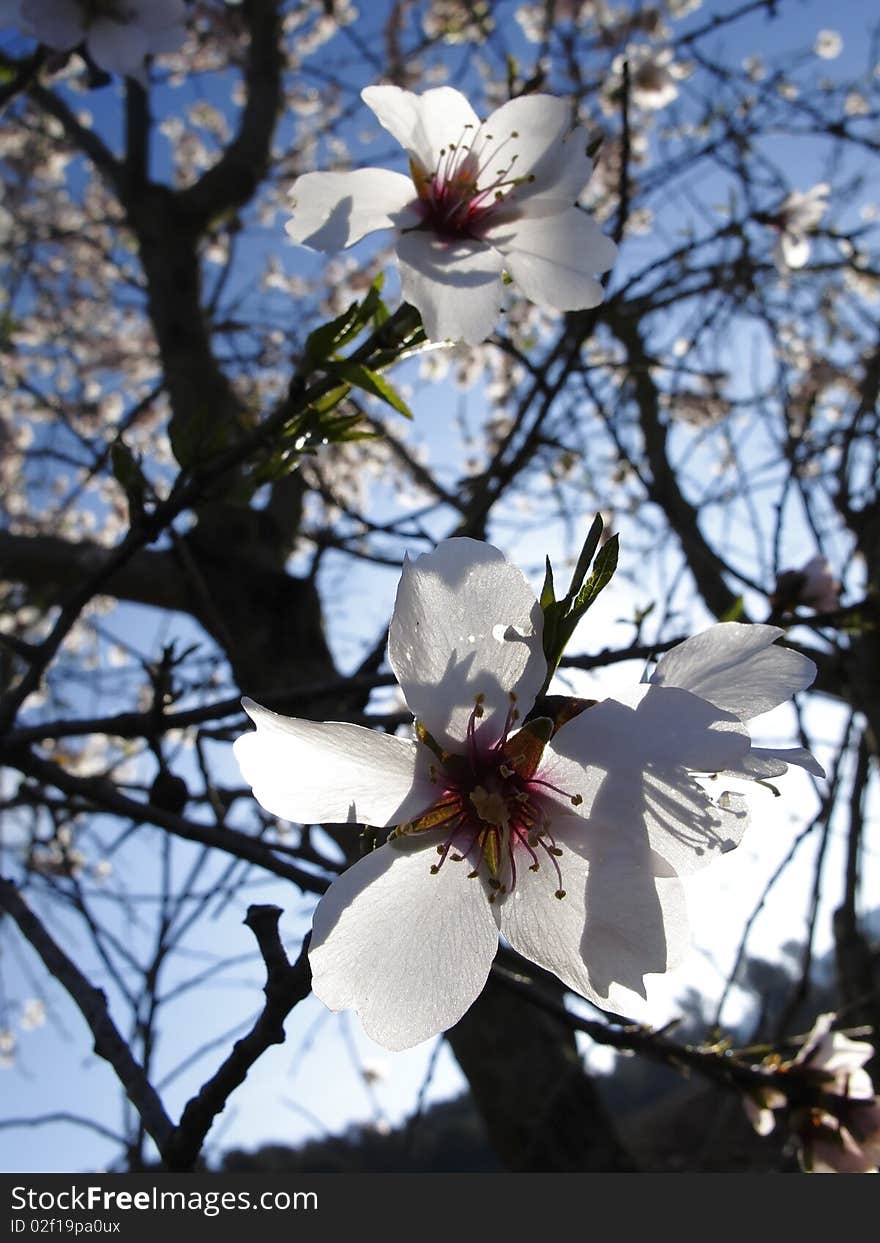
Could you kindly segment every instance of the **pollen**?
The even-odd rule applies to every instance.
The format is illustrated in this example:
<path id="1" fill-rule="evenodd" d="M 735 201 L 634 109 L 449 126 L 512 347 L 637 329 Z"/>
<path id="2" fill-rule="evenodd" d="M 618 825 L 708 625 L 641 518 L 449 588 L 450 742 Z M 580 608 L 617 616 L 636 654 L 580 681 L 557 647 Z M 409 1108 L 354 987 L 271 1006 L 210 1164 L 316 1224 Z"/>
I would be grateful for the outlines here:
<path id="1" fill-rule="evenodd" d="M 578 805 L 583 797 L 561 789 L 536 775 L 547 738 L 540 730 L 518 729 L 519 713 L 515 695 L 511 695 L 502 735 L 489 747 L 480 744 L 476 724 L 485 716 L 485 694 L 476 694 L 467 730 L 467 751 L 465 756 L 444 755 L 436 775 L 443 792 L 419 819 L 393 832 L 390 837 L 436 830 L 443 832 L 435 847 L 438 858 L 429 870 L 435 875 L 447 864 L 467 861 L 466 878 L 482 880 L 489 903 L 503 901 L 515 890 L 518 872 L 548 870 L 556 879 L 555 898 L 565 898 L 562 871 L 565 865 L 565 852 L 556 843 L 552 830 L 554 810 L 563 800 Z"/>

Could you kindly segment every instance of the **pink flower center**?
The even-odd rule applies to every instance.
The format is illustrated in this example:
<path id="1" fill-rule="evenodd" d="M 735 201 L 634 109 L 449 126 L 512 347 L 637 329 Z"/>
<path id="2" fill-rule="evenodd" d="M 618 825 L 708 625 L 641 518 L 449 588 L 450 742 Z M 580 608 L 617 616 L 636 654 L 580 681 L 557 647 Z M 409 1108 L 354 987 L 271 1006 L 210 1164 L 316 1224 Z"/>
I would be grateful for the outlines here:
<path id="1" fill-rule="evenodd" d="M 508 149 L 520 134 L 513 130 L 509 137 L 496 143 L 492 135 L 483 133 L 482 128 L 473 133 L 473 125 L 467 125 L 458 141 L 442 148 L 436 168 L 429 171 L 415 156 L 410 159 L 411 174 L 424 215 L 424 225 L 444 237 L 477 236 L 491 214 L 516 186 L 534 181 L 533 174 L 516 178 L 513 173 L 517 155 Z"/>
<path id="2" fill-rule="evenodd" d="M 555 897 L 565 897 L 559 861 L 564 852 L 558 847 L 551 831 L 554 801 L 547 797 L 548 790 L 567 799 L 575 807 L 583 801 L 580 795 L 566 793 L 537 775 L 546 738 L 528 726 L 512 733 L 520 718 L 513 693 L 502 737 L 488 749 L 480 746 L 476 737 L 476 723 L 483 714 L 483 696 L 478 696 L 468 724 L 466 755 L 442 754 L 440 768 L 432 768 L 432 777 L 442 788 L 437 800 L 416 821 L 396 827 L 389 838 L 442 829 L 443 836 L 436 846 L 439 859 L 430 869 L 435 875 L 446 862 L 471 862 L 470 879 L 484 879 L 490 903 L 514 890 L 519 868 L 525 867 L 536 873 L 542 865 L 553 867 L 556 877 Z"/>

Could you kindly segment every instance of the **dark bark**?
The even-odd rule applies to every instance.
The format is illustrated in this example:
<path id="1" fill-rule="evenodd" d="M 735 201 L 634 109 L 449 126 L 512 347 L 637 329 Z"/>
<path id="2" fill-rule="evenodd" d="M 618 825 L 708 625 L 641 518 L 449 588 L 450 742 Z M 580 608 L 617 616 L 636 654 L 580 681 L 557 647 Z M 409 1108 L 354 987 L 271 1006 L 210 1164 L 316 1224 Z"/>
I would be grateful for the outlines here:
<path id="1" fill-rule="evenodd" d="M 491 977 L 482 994 L 447 1036 L 486 1125 L 491 1144 L 508 1170 L 519 1172 L 624 1172 L 636 1169 L 631 1157 L 620 1143 L 593 1080 L 582 1067 L 571 1027 L 554 1015 L 538 1008 Z M 561 987 L 554 980 L 555 992 L 561 996 Z"/>

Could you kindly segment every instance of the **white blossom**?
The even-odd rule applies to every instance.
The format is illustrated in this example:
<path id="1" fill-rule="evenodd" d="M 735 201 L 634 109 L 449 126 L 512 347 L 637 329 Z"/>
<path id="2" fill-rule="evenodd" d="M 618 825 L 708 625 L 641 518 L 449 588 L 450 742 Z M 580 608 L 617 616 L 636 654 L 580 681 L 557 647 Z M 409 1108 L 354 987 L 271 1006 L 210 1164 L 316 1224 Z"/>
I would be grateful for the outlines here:
<path id="1" fill-rule="evenodd" d="M 804 605 L 822 613 L 835 611 L 839 606 L 841 583 L 835 579 L 827 559 L 820 554 L 816 554 L 798 570 L 787 570 L 780 573 L 771 599 L 776 608 L 788 611 L 798 605 Z"/>
<path id="2" fill-rule="evenodd" d="M 821 772 L 808 752 L 753 749 L 744 722 L 811 684 L 816 667 L 801 655 L 774 645 L 782 631 L 770 626 L 718 625 L 663 655 L 652 678 L 582 711 L 553 732 L 550 720 L 527 718 L 546 679 L 542 610 L 524 576 L 492 546 L 468 539 L 450 539 L 403 568 L 389 635 L 389 660 L 419 727 L 414 741 L 350 725 L 284 718 L 245 700 L 257 730 L 236 740 L 235 755 L 259 802 L 273 814 L 299 823 L 340 822 L 395 828 L 387 840 L 334 881 L 316 909 L 310 952 L 314 991 L 332 1010 L 356 1009 L 369 1036 L 391 1050 L 407 1048 L 452 1026 L 482 991 L 501 935 L 518 951 L 588 999 L 618 1008 L 631 991 L 645 996 L 644 975 L 662 972 L 681 961 L 689 941 L 681 877 L 738 845 L 748 818 L 743 798 L 725 792 L 713 802 L 691 774 L 729 771 L 748 778 L 784 771 L 786 759 Z"/>
<path id="3" fill-rule="evenodd" d="M 450 87 L 439 87 L 417 95 L 394 86 L 373 86 L 362 91 L 362 99 L 409 154 L 410 177 L 385 169 L 306 173 L 293 186 L 294 218 L 285 226 L 292 240 L 329 253 L 350 246 L 374 230 L 397 229 L 396 252 L 404 298 L 420 310 L 429 339 L 480 343 L 491 333 L 501 308 L 505 271 L 522 294 L 543 307 L 563 311 L 597 306 L 604 293 L 594 274 L 611 268 L 617 248 L 576 204 L 592 169 L 585 132 L 571 127 L 568 103 L 547 95 L 525 95 L 507 102 L 482 123 L 464 96 Z"/>
<path id="4" fill-rule="evenodd" d="M 816 229 L 828 207 L 827 199 L 831 186 L 823 182 L 815 185 L 805 192 L 792 191 L 781 204 L 772 222 L 779 231 L 779 238 L 774 251 L 776 260 L 780 267 L 795 269 L 803 267 L 809 259 L 811 246 L 808 234 Z"/>
<path id="5" fill-rule="evenodd" d="M 186 10 L 183 0 L 4 0 L 0 6 L 0 25 L 13 24 L 45 45 L 59 51 L 69 51 L 84 42 L 90 56 L 100 68 L 145 81 L 144 61 L 147 56 L 176 50 L 183 41 Z"/>
<path id="6" fill-rule="evenodd" d="M 843 40 L 839 33 L 833 30 L 823 29 L 818 32 L 813 47 L 815 54 L 822 59 L 835 59 L 841 54 L 843 47 Z"/>

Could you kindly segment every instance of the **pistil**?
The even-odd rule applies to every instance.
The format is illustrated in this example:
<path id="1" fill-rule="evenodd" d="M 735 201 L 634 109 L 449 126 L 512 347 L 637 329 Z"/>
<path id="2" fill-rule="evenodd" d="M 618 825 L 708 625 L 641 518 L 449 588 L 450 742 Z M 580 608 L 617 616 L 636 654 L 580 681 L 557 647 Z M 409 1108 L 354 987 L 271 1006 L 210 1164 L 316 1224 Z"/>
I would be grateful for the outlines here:
<path id="1" fill-rule="evenodd" d="M 417 820 L 394 828 L 389 839 L 440 829 L 444 836 L 435 848 L 439 857 L 430 870 L 436 875 L 447 862 L 470 860 L 473 866 L 467 877 L 484 879 L 490 904 L 512 892 L 517 882 L 517 855 L 527 858 L 529 871 L 536 872 L 548 860 L 556 875 L 555 897 L 565 898 L 560 860 L 563 855 L 552 834 L 550 815 L 542 791 L 549 790 L 577 806 L 583 801 L 580 794 L 571 794 L 535 775 L 549 735 L 550 722 L 533 722 L 513 733 L 521 717 L 512 693 L 501 737 L 488 749 L 480 746 L 476 725 L 485 716 L 485 695 L 478 694 L 466 728 L 466 756 L 441 755 L 441 767 L 432 767 L 432 779 L 443 787 L 437 799 Z"/>

